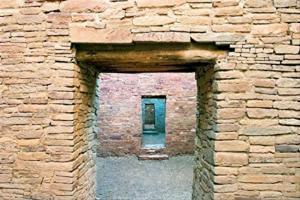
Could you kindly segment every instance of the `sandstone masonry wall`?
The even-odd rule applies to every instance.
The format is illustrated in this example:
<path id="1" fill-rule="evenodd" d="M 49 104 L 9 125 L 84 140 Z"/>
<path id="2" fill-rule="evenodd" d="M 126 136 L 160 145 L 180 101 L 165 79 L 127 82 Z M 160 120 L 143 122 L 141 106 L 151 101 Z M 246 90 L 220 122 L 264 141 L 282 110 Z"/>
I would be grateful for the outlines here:
<path id="1" fill-rule="evenodd" d="M 84 110 L 97 111 L 93 99 L 95 92 L 79 88 L 93 87 L 95 81 L 86 70 L 93 66 L 81 66 L 83 73 L 76 64 L 76 56 L 71 43 L 106 43 L 161 42 L 200 43 L 211 42 L 217 45 L 230 45 L 230 51 L 226 59 L 217 61 L 211 74 L 212 89 L 203 89 L 211 94 L 212 103 L 198 107 L 214 111 L 208 115 L 209 125 L 198 126 L 197 137 L 203 140 L 197 142 L 197 160 L 193 199 L 281 199 L 294 200 L 300 198 L 299 174 L 300 162 L 299 142 L 300 138 L 299 96 L 300 64 L 299 50 L 300 38 L 300 0 L 132 0 L 124 1 L 112 0 L 67 0 L 63 1 L 49 0 L 0 0 L 0 195 L 0 199 L 93 199 L 94 167 L 91 141 L 94 133 L 92 122 L 96 121 L 95 113 L 79 112 Z M 205 76 L 200 71 L 198 85 L 202 84 L 200 79 Z M 86 76 L 91 84 L 84 83 L 82 77 Z M 210 193 L 205 197 L 201 193 L 202 189 Z"/>
<path id="2" fill-rule="evenodd" d="M 166 148 L 162 151 L 170 155 L 194 153 L 194 144 L 196 113 L 196 86 L 195 73 L 155 73 L 133 74 L 110 74 L 104 73 L 100 75 L 100 89 L 99 128 L 99 135 L 98 140 L 99 144 L 98 154 L 103 156 L 112 155 L 139 154 L 141 148 L 142 130 L 142 116 L 141 112 L 142 96 L 166 96 Z"/>

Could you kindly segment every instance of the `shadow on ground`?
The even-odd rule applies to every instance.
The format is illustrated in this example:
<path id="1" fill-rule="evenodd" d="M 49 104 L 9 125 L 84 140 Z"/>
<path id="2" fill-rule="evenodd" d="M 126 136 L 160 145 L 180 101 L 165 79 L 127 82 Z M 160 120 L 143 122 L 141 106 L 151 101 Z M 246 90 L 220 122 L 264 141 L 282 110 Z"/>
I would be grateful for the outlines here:
<path id="1" fill-rule="evenodd" d="M 194 157 L 192 156 L 182 156 L 172 157 L 168 160 L 158 161 L 139 161 L 136 157 L 119 157 L 97 158 L 97 199 L 104 200 L 191 200 L 192 186 L 193 175 Z"/>

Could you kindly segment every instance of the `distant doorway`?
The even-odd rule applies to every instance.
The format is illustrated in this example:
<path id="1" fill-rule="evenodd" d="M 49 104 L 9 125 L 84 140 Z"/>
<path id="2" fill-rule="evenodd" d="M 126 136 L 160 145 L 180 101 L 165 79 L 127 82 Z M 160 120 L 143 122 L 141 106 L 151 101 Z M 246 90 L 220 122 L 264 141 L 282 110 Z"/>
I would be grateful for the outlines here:
<path id="1" fill-rule="evenodd" d="M 143 97 L 142 100 L 142 124 L 143 128 L 142 143 L 142 147 L 145 148 L 158 149 L 163 148 L 165 147 L 166 139 L 165 129 L 166 103 L 166 98 L 164 97 Z"/>

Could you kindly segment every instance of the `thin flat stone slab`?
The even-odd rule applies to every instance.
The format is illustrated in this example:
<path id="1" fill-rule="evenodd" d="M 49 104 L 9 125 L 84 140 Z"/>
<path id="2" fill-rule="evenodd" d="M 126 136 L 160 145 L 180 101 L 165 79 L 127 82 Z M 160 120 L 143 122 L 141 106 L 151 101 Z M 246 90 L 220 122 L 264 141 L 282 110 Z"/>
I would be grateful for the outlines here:
<path id="1" fill-rule="evenodd" d="M 88 0 L 90 1 L 82 0 L 70 0 L 66 1 L 63 1 L 60 6 L 60 10 L 64 12 L 103 12 L 107 7 L 106 2 L 102 0 Z"/>
<path id="2" fill-rule="evenodd" d="M 169 156 L 165 154 L 160 154 L 150 155 L 144 154 L 146 155 L 139 155 L 138 158 L 140 160 L 165 160 L 169 159 Z"/>
<path id="3" fill-rule="evenodd" d="M 107 44 L 128 44 L 132 43 L 133 39 L 132 35 L 129 29 L 122 28 L 110 29 L 100 29 L 81 27 L 71 27 L 70 30 L 70 34 L 71 42 L 74 43 L 86 43 Z"/>
<path id="4" fill-rule="evenodd" d="M 244 34 L 224 33 L 194 33 L 196 34 L 191 34 L 191 38 L 196 42 L 233 42 L 244 41 L 246 36 Z"/>
<path id="5" fill-rule="evenodd" d="M 189 33 L 170 32 L 152 32 L 150 33 L 139 33 L 134 36 L 133 41 L 136 42 L 164 42 L 181 43 L 188 43 L 191 41 Z"/>

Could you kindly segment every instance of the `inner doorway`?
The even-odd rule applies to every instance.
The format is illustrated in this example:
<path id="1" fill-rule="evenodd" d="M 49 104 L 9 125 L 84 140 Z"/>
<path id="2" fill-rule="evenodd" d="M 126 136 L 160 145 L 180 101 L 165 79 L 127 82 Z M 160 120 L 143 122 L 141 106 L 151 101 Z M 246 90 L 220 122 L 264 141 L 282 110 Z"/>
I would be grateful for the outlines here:
<path id="1" fill-rule="evenodd" d="M 142 147 L 148 149 L 157 149 L 164 148 L 166 143 L 165 128 L 166 98 L 164 97 L 143 97 L 142 100 L 142 124 L 143 128 L 142 143 Z"/>
<path id="2" fill-rule="evenodd" d="M 193 194 L 193 199 L 202 199 L 202 197 L 212 196 L 214 191 L 211 177 L 214 177 L 213 172 L 214 160 L 213 162 L 214 152 L 212 150 L 214 146 L 214 141 L 206 134 L 214 124 L 210 123 L 212 118 L 215 114 L 216 109 L 212 109 L 212 95 L 211 95 L 214 73 L 214 65 L 220 60 L 227 57 L 226 51 L 217 49 L 213 46 L 206 45 L 200 46 L 189 44 L 177 45 L 179 44 L 164 46 L 168 48 L 163 49 L 160 44 L 153 46 L 146 44 L 147 48 L 137 45 L 122 47 L 116 45 L 110 46 L 96 46 L 95 44 L 93 49 L 90 45 L 76 45 L 76 56 L 78 64 L 83 67 L 94 66 L 100 72 L 134 73 L 155 72 L 197 72 L 196 77 L 198 88 L 205 89 L 201 92 L 197 91 L 199 96 L 198 100 L 200 107 L 198 105 L 198 111 L 206 110 L 205 115 L 201 113 L 204 118 L 201 123 L 197 123 L 196 152 L 195 150 L 196 164 L 194 169 Z M 79 91 L 84 94 L 84 89 Z M 130 180 L 127 176 L 126 180 Z M 202 177 L 209 177 L 204 179 Z M 95 129 L 89 129 L 92 131 Z M 102 170 L 101 166 L 99 169 Z M 83 105 L 79 103 L 78 105 Z"/>

